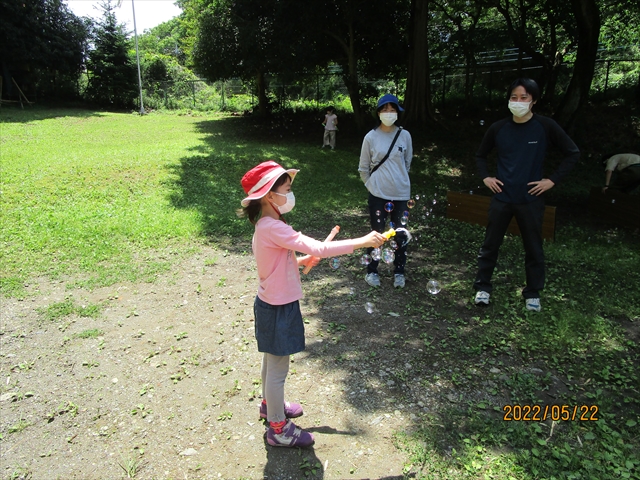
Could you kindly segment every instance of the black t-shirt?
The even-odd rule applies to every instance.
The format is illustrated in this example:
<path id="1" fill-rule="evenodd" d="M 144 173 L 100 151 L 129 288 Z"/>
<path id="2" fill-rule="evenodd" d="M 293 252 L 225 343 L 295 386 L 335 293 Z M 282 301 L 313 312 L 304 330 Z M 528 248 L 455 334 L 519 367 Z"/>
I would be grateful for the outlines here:
<path id="1" fill-rule="evenodd" d="M 487 166 L 487 156 L 495 147 L 497 151 L 497 171 L 496 178 L 504 183 L 501 193 L 496 194 L 496 199 L 509 203 L 528 203 L 535 200 L 536 196 L 529 194 L 529 183 L 543 179 L 543 164 L 549 145 L 557 148 L 564 154 L 564 158 L 554 173 L 547 177 L 556 184 L 573 168 L 580 156 L 579 149 L 571 139 L 555 121 L 549 118 L 534 114 L 532 118 L 524 123 L 516 123 L 511 116 L 495 123 L 490 126 L 476 154 L 476 160 L 479 174 L 482 179 L 490 176 Z"/>

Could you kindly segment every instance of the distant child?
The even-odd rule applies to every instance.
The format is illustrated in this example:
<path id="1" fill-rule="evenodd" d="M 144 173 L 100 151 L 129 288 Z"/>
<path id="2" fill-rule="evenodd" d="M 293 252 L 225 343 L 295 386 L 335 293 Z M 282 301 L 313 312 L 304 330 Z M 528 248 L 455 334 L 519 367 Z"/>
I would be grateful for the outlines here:
<path id="1" fill-rule="evenodd" d="M 327 110 L 323 124 L 324 128 L 325 128 L 323 140 L 323 144 L 322 149 L 326 146 L 330 146 L 332 150 L 335 148 L 337 127 L 338 123 L 337 115 L 335 114 L 335 110 L 331 105 Z"/>
<path id="2" fill-rule="evenodd" d="M 305 350 L 304 327 L 299 302 L 303 295 L 298 267 L 318 264 L 319 258 L 348 254 L 359 248 L 380 247 L 387 238 L 374 231 L 361 238 L 327 242 L 318 241 L 296 231 L 281 217 L 295 207 L 295 197 L 290 188 L 298 170 L 292 169 L 286 170 L 274 161 L 265 161 L 244 174 L 241 182 L 247 197 L 241 202 L 242 212 L 255 227 L 252 243 L 253 252 L 256 259 L 259 282 L 258 292 L 254 302 L 255 334 L 259 351 L 263 353 L 261 374 L 263 399 L 259 409 L 260 416 L 270 423 L 265 437 L 270 445 L 288 447 L 305 447 L 313 444 L 314 438 L 312 434 L 302 430 L 288 419 L 302 416 L 303 412 L 301 404 L 284 402 L 284 386 L 289 368 L 289 356 Z M 296 257 L 296 252 L 306 253 L 306 256 Z"/>

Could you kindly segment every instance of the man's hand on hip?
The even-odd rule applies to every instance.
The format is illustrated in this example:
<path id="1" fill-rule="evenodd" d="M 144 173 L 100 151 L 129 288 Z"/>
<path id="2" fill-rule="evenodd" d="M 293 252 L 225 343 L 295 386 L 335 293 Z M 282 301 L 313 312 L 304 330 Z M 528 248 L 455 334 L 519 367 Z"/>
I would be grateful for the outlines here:
<path id="1" fill-rule="evenodd" d="M 529 189 L 529 193 L 532 195 L 538 196 L 542 194 L 550 189 L 555 185 L 554 182 L 548 179 L 544 179 L 534 182 L 529 182 L 528 185 L 533 187 Z"/>
<path id="2" fill-rule="evenodd" d="M 503 185 L 503 182 L 494 177 L 487 177 L 483 179 L 483 183 L 494 193 L 498 193 L 502 192 L 501 186 Z"/>

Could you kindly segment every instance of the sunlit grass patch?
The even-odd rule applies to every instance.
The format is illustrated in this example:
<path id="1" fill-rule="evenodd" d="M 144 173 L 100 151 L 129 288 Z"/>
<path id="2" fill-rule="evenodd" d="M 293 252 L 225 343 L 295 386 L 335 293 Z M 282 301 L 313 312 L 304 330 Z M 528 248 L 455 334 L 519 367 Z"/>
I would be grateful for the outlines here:
<path id="1" fill-rule="evenodd" d="M 74 314 L 80 317 L 97 318 L 101 313 L 104 306 L 97 304 L 78 305 L 70 295 L 65 300 L 51 304 L 46 307 L 41 307 L 37 309 L 38 312 L 43 319 L 49 321 L 55 321 Z"/>

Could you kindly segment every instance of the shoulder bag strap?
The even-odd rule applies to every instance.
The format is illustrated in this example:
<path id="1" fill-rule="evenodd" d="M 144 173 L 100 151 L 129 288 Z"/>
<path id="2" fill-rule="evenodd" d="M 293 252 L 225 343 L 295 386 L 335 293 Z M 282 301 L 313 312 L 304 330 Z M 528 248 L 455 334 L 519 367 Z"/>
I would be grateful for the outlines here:
<path id="1" fill-rule="evenodd" d="M 371 170 L 370 175 L 372 175 L 388 158 L 403 128 L 399 127 L 397 132 L 390 146 L 388 151 L 381 161 Z"/>

